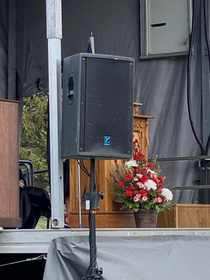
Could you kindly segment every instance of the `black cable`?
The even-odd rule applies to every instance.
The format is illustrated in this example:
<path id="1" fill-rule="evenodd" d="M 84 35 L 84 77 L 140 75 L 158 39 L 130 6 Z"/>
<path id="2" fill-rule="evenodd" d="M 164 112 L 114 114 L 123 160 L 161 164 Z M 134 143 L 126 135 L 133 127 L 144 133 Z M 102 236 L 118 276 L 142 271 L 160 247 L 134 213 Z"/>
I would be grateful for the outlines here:
<path id="1" fill-rule="evenodd" d="M 90 177 L 90 174 L 87 169 L 83 161 L 84 160 L 77 160 L 78 163 L 81 169 L 84 173 Z"/>
<path id="2" fill-rule="evenodd" d="M 210 58 L 210 48 L 208 37 L 207 24 L 206 9 L 206 0 L 204 0 L 204 21 L 205 33 L 205 37 L 207 45 L 208 58 Z M 206 155 L 208 154 L 208 150 L 210 145 L 210 132 L 208 138 L 206 145 L 205 153 Z M 209 70 L 210 68 L 210 59 L 209 60 Z"/>
<path id="3" fill-rule="evenodd" d="M 39 91 L 40 93 L 41 91 L 41 90 L 39 86 L 40 86 L 40 81 L 41 81 L 39 77 L 36 82 L 35 82 L 37 86 L 37 88 Z"/>
<path id="4" fill-rule="evenodd" d="M 0 268 L 1 267 L 12 265 L 21 263 L 30 261 L 43 260 L 43 259 L 46 260 L 47 258 L 47 254 L 43 254 L 37 257 L 29 258 L 22 260 L 9 263 L 4 264 L 0 264 Z"/>
<path id="5" fill-rule="evenodd" d="M 83 160 L 81 160 L 81 164 L 83 167 L 83 168 L 88 176 L 90 177 L 90 174 L 85 165 Z"/>
<path id="6" fill-rule="evenodd" d="M 197 135 L 195 130 L 194 123 L 194 122 L 192 118 L 191 97 L 190 99 L 191 89 L 191 61 L 193 53 L 194 40 L 195 30 L 196 21 L 195 18 L 196 4 L 196 0 L 193 1 L 192 21 L 192 30 L 190 38 L 190 43 L 188 56 L 187 63 L 187 100 L 189 115 L 190 122 L 193 133 L 195 138 L 197 142 L 200 147 L 202 155 L 206 154 L 205 153 L 205 149 L 201 141 Z"/>

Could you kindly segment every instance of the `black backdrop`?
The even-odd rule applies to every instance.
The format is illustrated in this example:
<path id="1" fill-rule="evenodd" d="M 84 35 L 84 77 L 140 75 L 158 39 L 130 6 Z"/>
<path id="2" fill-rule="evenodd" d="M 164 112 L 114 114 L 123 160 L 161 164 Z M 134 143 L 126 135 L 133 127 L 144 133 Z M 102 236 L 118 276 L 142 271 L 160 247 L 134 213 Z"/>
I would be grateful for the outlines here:
<path id="1" fill-rule="evenodd" d="M 95 38 L 95 48 L 97 53 L 119 55 L 132 57 L 136 60 L 135 90 L 134 101 L 144 103 L 138 112 L 142 114 L 151 115 L 156 118 L 150 121 L 149 142 L 149 158 L 153 158 L 156 154 L 160 157 L 180 157 L 201 155 L 201 151 L 193 135 L 190 124 L 187 103 L 187 57 L 175 57 L 140 61 L 140 6 L 138 0 L 129 0 L 101 1 L 95 0 L 83 1 L 63 0 L 63 24 L 62 57 L 66 57 L 76 53 L 87 51 L 87 44 L 90 31 L 92 31 Z M 16 54 L 18 85 L 16 94 L 20 100 L 24 96 L 29 96 L 38 91 L 36 81 L 40 79 L 39 87 L 47 92 L 47 49 L 45 9 L 45 1 L 41 0 L 32 1 L 22 0 L 17 0 L 17 43 Z M 195 185 L 200 183 L 200 176 L 197 162 L 191 161 L 161 163 L 162 175 L 167 177 L 166 182 L 173 186 Z M 0 5 L 0 75 L 1 79 L 0 88 L 0 97 L 5 98 L 7 90 L 7 73 L 8 15 L 8 0 L 1 0 Z M 201 69 L 199 53 L 195 51 L 192 63 L 192 109 L 196 132 L 201 138 L 201 127 L 202 123 L 201 110 Z M 199 202 L 196 190 L 188 190 L 175 192 L 175 202 Z M 198 35 L 194 42 L 199 42 Z"/>

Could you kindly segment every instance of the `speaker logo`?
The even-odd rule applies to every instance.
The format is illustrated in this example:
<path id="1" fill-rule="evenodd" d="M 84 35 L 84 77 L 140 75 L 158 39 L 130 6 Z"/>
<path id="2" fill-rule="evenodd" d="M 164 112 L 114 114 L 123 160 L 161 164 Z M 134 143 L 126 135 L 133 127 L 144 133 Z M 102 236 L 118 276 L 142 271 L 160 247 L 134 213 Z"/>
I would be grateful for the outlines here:
<path id="1" fill-rule="evenodd" d="M 104 136 L 104 146 L 111 146 L 111 137 L 109 136 Z"/>

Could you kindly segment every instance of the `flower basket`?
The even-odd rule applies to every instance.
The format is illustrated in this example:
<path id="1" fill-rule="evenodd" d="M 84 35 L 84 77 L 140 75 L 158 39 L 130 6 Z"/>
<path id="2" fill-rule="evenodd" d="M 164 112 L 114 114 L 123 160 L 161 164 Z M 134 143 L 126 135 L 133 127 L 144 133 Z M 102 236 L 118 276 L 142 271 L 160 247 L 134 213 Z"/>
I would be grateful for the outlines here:
<path id="1" fill-rule="evenodd" d="M 136 212 L 134 212 L 134 215 L 137 229 L 138 228 L 156 228 L 158 213 L 156 210 L 144 209 L 140 209 Z"/>
<path id="2" fill-rule="evenodd" d="M 167 188 L 163 186 L 164 178 L 160 176 L 160 167 L 155 168 L 157 156 L 152 163 L 147 163 L 145 155 L 140 151 L 138 140 L 134 140 L 134 154 L 133 159 L 120 166 L 115 159 L 115 170 L 110 170 L 110 185 L 113 189 L 113 193 L 116 198 L 116 202 L 121 203 L 122 206 L 120 210 L 133 209 L 136 220 L 139 219 L 136 223 L 137 227 L 156 227 L 157 217 L 158 212 L 168 209 L 172 208 L 172 201 L 173 195 L 171 191 Z M 143 226 L 143 221 L 145 222 Z"/>

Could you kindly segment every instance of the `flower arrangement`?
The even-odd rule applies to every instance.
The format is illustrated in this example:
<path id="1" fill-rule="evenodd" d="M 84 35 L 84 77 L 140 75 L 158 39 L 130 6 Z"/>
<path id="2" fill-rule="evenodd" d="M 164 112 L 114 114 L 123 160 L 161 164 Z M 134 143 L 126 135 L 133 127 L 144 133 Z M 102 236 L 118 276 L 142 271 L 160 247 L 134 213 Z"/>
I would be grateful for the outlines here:
<path id="1" fill-rule="evenodd" d="M 123 204 L 120 210 L 125 209 L 133 209 L 136 213 L 140 208 L 146 209 L 155 210 L 159 212 L 172 207 L 172 202 L 173 195 L 171 191 L 167 188 L 163 186 L 164 178 L 160 176 L 160 168 L 156 169 L 155 167 L 157 156 L 152 163 L 147 163 L 145 155 L 140 151 L 139 146 L 137 138 L 134 142 L 134 154 L 133 159 L 125 163 L 126 164 L 121 167 L 115 159 L 115 166 L 116 168 L 114 172 L 110 170 L 111 183 L 114 188 L 114 193 L 116 196 L 116 202 L 119 202 Z"/>

